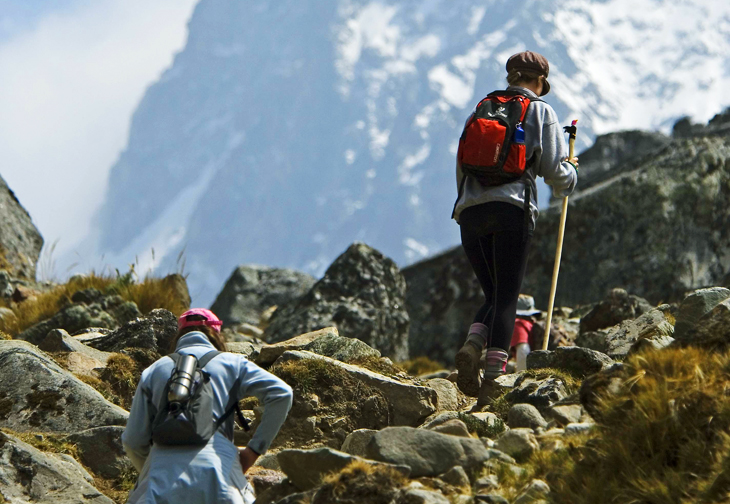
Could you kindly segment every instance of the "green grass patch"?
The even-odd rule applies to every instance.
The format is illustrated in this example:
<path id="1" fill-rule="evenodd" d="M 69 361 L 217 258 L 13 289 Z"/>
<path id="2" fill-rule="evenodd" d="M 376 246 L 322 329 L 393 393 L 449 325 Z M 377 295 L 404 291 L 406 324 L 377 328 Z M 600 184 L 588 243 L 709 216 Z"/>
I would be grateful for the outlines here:
<path id="1" fill-rule="evenodd" d="M 505 431 L 505 424 L 501 419 L 497 419 L 494 423 L 489 423 L 481 420 L 468 413 L 458 413 L 458 419 L 462 420 L 466 425 L 469 432 L 475 434 L 479 437 L 495 438 L 500 434 Z"/>

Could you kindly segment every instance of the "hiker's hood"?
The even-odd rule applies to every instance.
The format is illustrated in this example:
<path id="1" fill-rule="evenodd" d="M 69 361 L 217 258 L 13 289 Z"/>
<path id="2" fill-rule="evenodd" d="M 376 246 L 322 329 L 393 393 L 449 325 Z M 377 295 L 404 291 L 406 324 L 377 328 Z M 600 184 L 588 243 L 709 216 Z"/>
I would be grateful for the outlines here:
<path id="1" fill-rule="evenodd" d="M 176 351 L 179 351 L 181 349 L 193 346 L 197 346 L 201 345 L 203 346 L 210 347 L 213 351 L 215 348 L 209 340 L 205 334 L 199 331 L 193 331 L 186 334 L 179 339 L 176 347 Z"/>

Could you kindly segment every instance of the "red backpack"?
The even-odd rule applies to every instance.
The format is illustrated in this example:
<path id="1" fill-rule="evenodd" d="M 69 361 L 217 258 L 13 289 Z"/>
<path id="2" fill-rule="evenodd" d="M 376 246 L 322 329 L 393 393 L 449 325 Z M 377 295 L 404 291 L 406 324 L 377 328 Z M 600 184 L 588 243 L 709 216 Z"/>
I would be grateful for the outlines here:
<path id="1" fill-rule="evenodd" d="M 491 187 L 533 177 L 527 170 L 526 149 L 524 133 L 522 126 L 529 104 L 534 101 L 543 101 L 511 91 L 495 91 L 479 102 L 465 126 L 459 142 L 457 157 L 464 175 L 461 181 L 454 211 L 461 196 L 467 176 L 474 177 L 483 187 Z M 526 209 L 530 198 L 530 184 L 526 179 Z"/>

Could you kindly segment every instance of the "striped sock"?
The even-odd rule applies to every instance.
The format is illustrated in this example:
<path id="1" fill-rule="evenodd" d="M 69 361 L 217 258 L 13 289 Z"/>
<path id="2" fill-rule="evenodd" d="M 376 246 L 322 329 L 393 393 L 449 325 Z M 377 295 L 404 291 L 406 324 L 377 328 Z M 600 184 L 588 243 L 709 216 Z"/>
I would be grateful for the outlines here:
<path id="1" fill-rule="evenodd" d="M 474 323 L 470 326 L 469 333 L 467 339 L 467 343 L 471 343 L 477 347 L 477 349 L 481 351 L 487 344 L 487 339 L 489 334 L 489 330 L 487 326 L 481 323 Z"/>
<path id="2" fill-rule="evenodd" d="M 507 352 L 500 348 L 491 348 L 487 350 L 486 359 L 486 367 L 484 376 L 487 379 L 493 380 L 505 373 L 506 364 L 508 359 L 508 355 Z"/>

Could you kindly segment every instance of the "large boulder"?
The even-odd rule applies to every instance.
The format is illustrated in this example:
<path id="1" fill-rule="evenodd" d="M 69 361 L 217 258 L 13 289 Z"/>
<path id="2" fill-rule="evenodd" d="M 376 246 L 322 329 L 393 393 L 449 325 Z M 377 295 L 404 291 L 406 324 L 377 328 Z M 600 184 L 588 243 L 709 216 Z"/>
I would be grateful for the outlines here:
<path id="1" fill-rule="evenodd" d="M 577 376 L 582 377 L 598 372 L 608 367 L 613 364 L 613 360 L 605 354 L 588 348 L 576 347 L 558 347 L 553 351 L 547 350 L 545 351 L 539 350 L 531 352 L 527 357 L 527 368 L 531 369 L 550 368 L 561 369 Z"/>
<path id="2" fill-rule="evenodd" d="M 36 504 L 113 504 L 112 500 L 106 497 L 90 483 L 94 480 L 72 457 L 43 452 L 7 433 L 0 431 L 0 502 L 7 502 L 11 504 L 32 502 Z"/>
<path id="3" fill-rule="evenodd" d="M 717 305 L 730 297 L 730 289 L 719 287 L 700 289 L 690 294 L 681 302 L 676 319 L 674 336 L 678 341 L 683 341 L 687 335 L 694 327 L 701 318 L 712 310 Z"/>
<path id="4" fill-rule="evenodd" d="M 0 175 L 0 270 L 6 270 L 10 276 L 34 281 L 36 276 L 36 266 L 44 240 L 34 225 L 28 212 L 22 207 L 14 193 L 7 185 L 4 179 Z"/>
<path id="5" fill-rule="evenodd" d="M 461 466 L 468 471 L 493 458 L 499 459 L 505 457 L 502 453 L 487 449 L 482 441 L 478 439 L 454 436 L 435 432 L 425 429 L 417 429 L 406 427 L 388 427 L 376 433 L 372 438 L 367 446 L 368 458 L 389 463 L 408 466 L 411 470 L 411 477 L 432 476 L 437 476 L 444 473 L 455 466 Z"/>
<path id="6" fill-rule="evenodd" d="M 355 379 L 382 392 L 392 410 L 393 414 L 391 425 L 401 425 L 414 426 L 419 424 L 438 409 L 438 394 L 433 388 L 403 381 L 374 372 L 358 366 L 344 363 L 337 360 L 304 351 L 286 351 L 279 359 L 276 364 L 291 361 L 300 361 L 310 359 L 318 359 L 344 370 Z"/>
<path id="7" fill-rule="evenodd" d="M 592 310 L 580 319 L 580 332 L 593 331 L 614 326 L 625 320 L 634 319 L 645 313 L 653 308 L 651 304 L 644 299 L 637 296 L 628 294 L 625 289 L 615 288 L 610 291 L 608 296 L 601 302 L 595 305 Z"/>
<path id="8" fill-rule="evenodd" d="M 126 411 L 103 398 L 100 393 L 60 367 L 45 354 L 27 342 L 15 340 L 0 340 L 0 365 L 3 375 L 0 385 L 0 426 L 20 432 L 27 431 L 41 431 L 63 433 L 71 433 L 94 427 L 113 425 L 125 425 L 128 415 Z"/>
<path id="9" fill-rule="evenodd" d="M 246 323 L 257 327 L 260 322 L 261 314 L 267 309 L 273 306 L 281 306 L 291 302 L 307 293 L 315 283 L 314 277 L 294 270 L 254 265 L 244 265 L 236 268 L 231 275 L 211 307 L 212 311 L 227 325 Z"/>
<path id="10" fill-rule="evenodd" d="M 170 346 L 177 334 L 177 317 L 166 309 L 153 309 L 147 316 L 135 319 L 103 337 L 90 340 L 85 344 L 106 352 L 117 352 L 129 347 L 152 349 L 165 355 L 170 350 Z"/>
<path id="11" fill-rule="evenodd" d="M 386 356 L 396 360 L 405 360 L 408 356 L 408 333 L 409 319 L 405 305 L 406 283 L 396 264 L 376 250 L 362 243 L 355 243 L 334 261 L 325 274 L 305 295 L 278 308 L 264 334 L 270 342 L 284 341 L 298 335 L 334 325 L 342 336 L 360 339 Z"/>
<path id="12" fill-rule="evenodd" d="M 86 289 L 76 292 L 72 297 L 73 303 L 63 308 L 49 319 L 40 322 L 20 333 L 17 338 L 27 341 L 35 345 L 39 345 L 52 329 L 62 329 L 72 334 L 91 327 L 114 329 L 142 315 L 134 302 L 126 301 L 118 295 L 111 295 L 105 296 L 96 289 Z"/>
<path id="13" fill-rule="evenodd" d="M 632 320 L 627 320 L 608 330 L 582 334 L 576 341 L 576 344 L 588 346 L 613 358 L 623 358 L 628 354 L 639 340 L 660 340 L 673 337 L 674 329 L 674 318 L 671 305 L 662 305 L 645 313 L 636 319 Z"/>
<path id="14" fill-rule="evenodd" d="M 80 353 L 105 365 L 112 353 L 99 351 L 84 344 L 77 339 L 72 337 L 63 329 L 52 329 L 37 347 L 45 352 L 63 352 Z"/>
<path id="15" fill-rule="evenodd" d="M 689 331 L 683 337 L 680 342 L 684 344 L 690 344 L 710 349 L 724 349 L 730 347 L 730 299 L 726 299 L 714 307 L 711 311 L 700 318 L 694 328 Z"/>
<path id="16" fill-rule="evenodd" d="M 535 406 L 543 415 L 554 404 L 564 399 L 568 396 L 568 390 L 566 384 L 562 378 L 555 376 L 551 376 L 540 378 L 522 374 L 516 380 L 512 389 L 506 393 L 505 398 L 510 404 L 526 403 Z"/>

